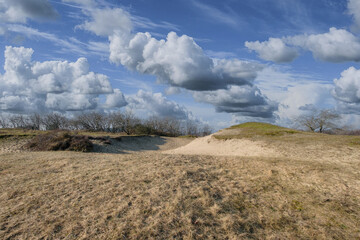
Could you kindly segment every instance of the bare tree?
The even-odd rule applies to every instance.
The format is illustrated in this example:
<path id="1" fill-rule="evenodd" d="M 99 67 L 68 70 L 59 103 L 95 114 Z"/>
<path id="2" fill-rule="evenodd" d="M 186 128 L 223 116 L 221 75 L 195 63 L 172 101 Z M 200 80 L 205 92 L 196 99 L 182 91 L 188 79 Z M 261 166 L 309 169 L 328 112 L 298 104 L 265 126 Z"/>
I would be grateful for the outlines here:
<path id="1" fill-rule="evenodd" d="M 200 136 L 205 136 L 210 135 L 213 131 L 213 130 L 209 125 L 205 124 L 205 126 L 204 124 L 200 130 Z"/>
<path id="2" fill-rule="evenodd" d="M 46 130 L 52 130 L 67 129 L 68 125 L 68 119 L 64 116 L 60 114 L 56 113 L 51 113 L 44 116 L 43 121 L 44 126 Z"/>
<path id="3" fill-rule="evenodd" d="M 91 131 L 105 131 L 109 129 L 107 117 L 104 115 L 96 112 L 92 112 L 90 113 L 84 113 L 80 115 L 78 115 L 74 121 L 78 129 L 81 129 Z"/>
<path id="4" fill-rule="evenodd" d="M 43 125 L 43 120 L 41 115 L 37 113 L 33 113 L 33 114 L 29 116 L 29 127 L 34 130 L 40 130 L 41 128 L 42 123 Z"/>
<path id="5" fill-rule="evenodd" d="M 28 128 L 30 124 L 29 123 L 29 119 L 23 115 L 17 114 L 19 115 L 14 115 L 9 117 L 9 122 L 11 127 L 14 128 Z"/>
<path id="6" fill-rule="evenodd" d="M 185 123 L 184 130 L 183 134 L 186 135 L 194 136 L 198 136 L 199 134 L 198 128 L 198 124 L 195 121 L 191 120 L 187 120 Z"/>
<path id="7" fill-rule="evenodd" d="M 5 116 L 1 115 L 0 116 L 0 128 L 5 128 L 9 127 L 8 120 Z"/>
<path id="8" fill-rule="evenodd" d="M 129 135 L 134 134 L 135 128 L 135 126 L 141 123 L 140 119 L 137 118 L 131 110 L 127 110 L 123 115 L 123 130 L 125 133 Z"/>
<path id="9" fill-rule="evenodd" d="M 116 112 L 109 114 L 108 118 L 109 130 L 110 131 L 115 133 L 118 132 L 123 132 L 124 126 L 124 122 L 125 122 L 124 118 L 125 118 L 123 113 L 119 112 Z"/>
<path id="10" fill-rule="evenodd" d="M 306 129 L 311 131 L 314 132 L 318 132 L 322 133 L 325 131 L 330 130 L 336 127 L 336 125 L 334 122 L 340 118 L 340 115 L 332 110 L 328 109 L 324 109 L 326 110 L 315 110 L 310 114 L 302 115 L 297 118 L 296 121 L 301 127 L 305 127 Z"/>

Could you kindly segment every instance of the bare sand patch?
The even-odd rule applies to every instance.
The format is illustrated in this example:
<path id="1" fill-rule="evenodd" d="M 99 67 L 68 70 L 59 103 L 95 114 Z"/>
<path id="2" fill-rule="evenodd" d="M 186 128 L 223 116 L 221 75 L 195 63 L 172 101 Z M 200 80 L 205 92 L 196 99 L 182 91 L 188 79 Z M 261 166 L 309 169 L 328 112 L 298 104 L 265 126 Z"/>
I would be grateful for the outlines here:
<path id="1" fill-rule="evenodd" d="M 214 135 L 210 135 L 202 138 L 198 138 L 186 145 L 172 150 L 165 151 L 164 153 L 169 154 L 195 155 L 201 155 L 224 156 L 244 156 L 259 157 L 261 156 L 272 157 L 279 156 L 275 149 L 266 146 L 261 142 L 257 142 L 245 139 L 237 139 L 219 140 L 214 137 Z"/>

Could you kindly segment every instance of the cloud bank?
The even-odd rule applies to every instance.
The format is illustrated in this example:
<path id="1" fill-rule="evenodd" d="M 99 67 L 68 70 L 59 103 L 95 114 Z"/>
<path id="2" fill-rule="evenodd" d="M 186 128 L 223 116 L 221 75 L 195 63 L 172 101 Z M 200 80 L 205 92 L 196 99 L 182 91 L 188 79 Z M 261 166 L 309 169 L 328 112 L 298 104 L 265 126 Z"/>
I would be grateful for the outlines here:
<path id="1" fill-rule="evenodd" d="M 298 55 L 294 47 L 298 47 L 311 52 L 315 59 L 327 62 L 338 63 L 351 61 L 360 62 L 360 39 L 353 34 L 344 29 L 338 29 L 333 27 L 329 29 L 329 32 L 320 34 L 302 35 L 291 36 L 282 38 L 271 38 L 267 41 L 261 42 L 258 41 L 254 42 L 246 42 L 245 46 L 251 50 L 256 51 L 262 59 L 279 63 L 280 62 L 290 62 L 295 59 Z"/>
<path id="2" fill-rule="evenodd" d="M 76 62 L 58 61 L 35 62 L 31 60 L 34 51 L 29 48 L 7 46 L 5 52 L 5 64 L 4 66 L 5 74 L 0 77 L 0 109 L 4 111 L 15 112 L 33 112 L 56 111 L 74 111 L 91 110 L 100 107 L 99 96 L 104 95 L 108 97 L 107 101 L 103 107 L 121 107 L 127 104 L 120 90 L 113 90 L 110 84 L 108 77 L 102 74 L 97 74 L 89 70 L 89 65 L 86 58 L 79 58 Z"/>
<path id="3" fill-rule="evenodd" d="M 237 113 L 247 115 L 254 115 L 257 109 L 261 112 L 257 115 L 260 115 L 267 118 L 272 116 L 271 112 L 276 109 L 259 90 L 253 84 L 258 72 L 262 70 L 264 66 L 258 63 L 236 59 L 216 59 L 210 58 L 194 40 L 194 39 L 186 35 L 179 36 L 174 32 L 169 32 L 166 39 L 157 39 L 147 32 L 143 32 L 133 33 L 131 17 L 127 12 L 121 9 L 113 8 L 91 10 L 90 19 L 78 27 L 100 36 L 108 36 L 110 53 L 109 59 L 113 63 L 124 66 L 130 70 L 145 74 L 156 75 L 158 83 L 167 84 L 172 89 L 181 88 L 194 92 L 198 100 L 204 102 L 214 105 L 218 111 Z M 229 98 L 227 103 L 223 103 L 209 100 L 204 97 L 206 94 L 219 95 L 219 94 L 233 96 L 235 88 L 238 94 L 244 94 L 234 99 Z M 239 104 L 238 100 L 249 97 L 248 101 L 243 105 Z M 235 106 L 230 109 L 231 100 Z M 141 97 L 144 98 L 144 92 L 140 92 Z"/>

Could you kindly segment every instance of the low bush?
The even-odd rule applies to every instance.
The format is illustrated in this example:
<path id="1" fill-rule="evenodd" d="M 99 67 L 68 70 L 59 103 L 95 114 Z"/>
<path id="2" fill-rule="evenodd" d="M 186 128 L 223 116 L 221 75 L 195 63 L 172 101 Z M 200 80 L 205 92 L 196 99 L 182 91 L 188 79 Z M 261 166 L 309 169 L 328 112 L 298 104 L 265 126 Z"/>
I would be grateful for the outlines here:
<path id="1" fill-rule="evenodd" d="M 67 150 L 70 151 L 89 152 L 93 149 L 93 145 L 87 136 L 76 135 L 76 136 L 71 135 L 68 131 L 53 131 L 46 134 L 39 135 L 32 139 L 25 147 L 33 151 L 63 151 Z"/>

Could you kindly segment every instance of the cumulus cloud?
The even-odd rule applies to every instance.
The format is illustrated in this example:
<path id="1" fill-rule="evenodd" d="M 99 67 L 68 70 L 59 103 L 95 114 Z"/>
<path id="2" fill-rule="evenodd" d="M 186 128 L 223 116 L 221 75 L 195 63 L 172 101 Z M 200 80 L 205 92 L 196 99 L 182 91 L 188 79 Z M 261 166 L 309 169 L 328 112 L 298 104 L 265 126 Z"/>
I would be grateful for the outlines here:
<path id="1" fill-rule="evenodd" d="M 49 109 L 57 111 L 74 111 L 91 110 L 96 108 L 98 103 L 98 100 L 96 95 L 75 94 L 71 92 L 66 92 L 57 94 L 49 93 L 47 94 L 45 102 L 45 106 Z"/>
<path id="2" fill-rule="evenodd" d="M 352 28 L 356 31 L 359 31 L 360 29 L 360 1 L 358 0 L 348 0 L 348 12 L 353 16 L 354 24 Z"/>
<path id="3" fill-rule="evenodd" d="M 284 43 L 282 39 L 276 38 L 269 38 L 269 40 L 267 41 L 261 42 L 257 41 L 253 42 L 245 42 L 245 46 L 249 49 L 254 51 L 258 54 L 260 58 L 268 61 L 272 61 L 278 63 L 292 62 L 298 55 L 298 53 L 296 49 L 289 47 Z"/>
<path id="4" fill-rule="evenodd" d="M 334 86 L 333 94 L 335 98 L 342 102 L 350 104 L 359 104 L 360 106 L 360 70 L 355 68 L 356 67 L 351 67 L 341 73 L 341 77 L 339 79 L 335 79 L 334 82 L 335 88 Z"/>
<path id="5" fill-rule="evenodd" d="M 3 22 L 7 22 L 26 23 L 27 19 L 52 19 L 57 17 L 57 13 L 50 4 L 47 0 L 2 0 L 0 3 L 0 20 Z"/>
<path id="6" fill-rule="evenodd" d="M 337 63 L 342 62 L 353 61 L 357 62 L 360 61 L 360 39 L 353 34 L 344 29 L 338 29 L 333 27 L 329 29 L 329 32 L 320 34 L 314 34 L 308 35 L 308 34 L 285 37 L 281 39 L 277 38 L 270 38 L 268 41 L 262 42 L 257 41 L 253 42 L 246 42 L 245 46 L 252 50 L 257 52 L 262 59 L 272 61 L 279 63 L 284 62 L 289 62 L 295 59 L 298 55 L 298 53 L 294 47 L 299 47 L 305 50 L 312 52 L 313 57 L 322 61 Z"/>
<path id="7" fill-rule="evenodd" d="M 125 106 L 128 104 L 123 94 L 120 89 L 114 89 L 114 91 L 112 94 L 108 94 L 106 98 L 105 107 L 108 108 L 120 108 Z"/>
<path id="8" fill-rule="evenodd" d="M 221 89 L 216 91 L 202 92 L 194 92 L 193 95 L 196 101 L 208 103 L 214 105 L 217 112 L 237 113 L 243 116 L 269 118 L 273 118 L 273 113 L 277 108 L 277 104 L 267 99 L 256 86 L 241 86 L 243 87 L 236 86 L 232 86 L 228 89 Z"/>
<path id="9" fill-rule="evenodd" d="M 168 99 L 161 93 L 156 93 L 148 92 L 141 90 L 139 90 L 135 97 L 128 97 L 129 106 L 135 109 L 146 109 L 150 113 L 157 116 L 162 117 L 170 117 L 182 120 L 188 119 L 192 117 L 192 113 L 182 106 L 175 102 Z"/>
<path id="10" fill-rule="evenodd" d="M 251 85 L 257 74 L 257 71 L 261 70 L 263 66 L 257 63 L 234 59 L 230 60 L 215 60 L 208 57 L 192 38 L 186 35 L 179 36 L 174 32 L 170 32 L 165 40 L 158 40 L 154 38 L 148 33 L 138 33 L 132 36 L 121 33 L 117 33 L 109 37 L 110 41 L 110 60 L 115 63 L 123 65 L 130 69 L 146 74 L 151 74 L 157 76 L 159 82 L 169 84 L 175 87 L 181 87 L 186 89 L 199 91 L 223 89 L 231 85 Z"/>
<path id="11" fill-rule="evenodd" d="M 5 52 L 4 76 L 0 76 L 0 109 L 4 111 L 20 112 L 25 111 L 44 111 L 48 110 L 63 111 L 77 111 L 97 108 L 99 104 L 99 95 L 108 95 L 110 100 L 107 101 L 108 107 L 116 107 L 125 106 L 125 101 L 122 105 L 117 98 L 124 98 L 119 90 L 113 91 L 107 76 L 101 74 L 97 74 L 89 70 L 89 65 L 86 58 L 79 58 L 76 62 L 58 61 L 35 62 L 31 60 L 33 52 L 32 49 L 21 47 L 20 48 L 7 46 Z"/>
<path id="12" fill-rule="evenodd" d="M 315 58 L 324 61 L 333 62 L 360 61 L 360 40 L 355 36 L 349 32 L 344 29 L 330 28 L 329 32 L 321 34 L 304 35 L 300 35 L 286 38 L 286 43 L 301 47 L 312 52 Z"/>
<path id="13" fill-rule="evenodd" d="M 209 57 L 191 36 L 184 35 L 180 36 L 173 32 L 168 33 L 166 39 L 157 39 L 147 32 L 133 33 L 131 21 L 133 17 L 121 9 L 99 9 L 92 11 L 89 15 L 91 19 L 80 26 L 80 28 L 90 31 L 100 36 L 108 36 L 110 43 L 109 47 L 110 51 L 109 59 L 113 63 L 124 66 L 130 70 L 145 74 L 156 75 L 158 83 L 170 85 L 168 93 L 172 93 L 174 89 L 184 89 L 194 91 L 205 92 L 196 96 L 214 105 L 219 111 L 243 114 L 250 116 L 257 116 L 270 117 L 276 106 L 268 101 L 253 84 L 258 72 L 263 69 L 264 65 L 254 62 L 235 59 L 219 59 Z M 148 100 L 135 106 L 142 106 L 153 103 L 147 107 L 161 115 L 170 113 L 170 109 L 180 109 L 173 104 L 167 105 L 165 99 L 162 95 L 139 92 L 137 96 L 137 102 L 142 102 L 139 98 Z M 213 96 L 228 95 L 226 102 L 212 101 L 203 97 L 207 94 Z M 178 110 L 170 115 L 179 114 Z M 168 109 L 161 112 L 160 108 Z M 184 111 L 180 115 L 185 116 Z M 153 106 L 163 106 L 158 108 Z M 166 106 L 171 106 L 169 110 Z"/>
<path id="14" fill-rule="evenodd" d="M 256 81 L 256 86 L 271 100 L 278 102 L 278 109 L 274 113 L 276 116 L 276 122 L 277 124 L 291 127 L 298 116 L 309 110 L 314 106 L 321 109 L 333 108 L 336 103 L 336 101 L 331 94 L 331 90 L 333 89 L 333 85 L 326 80 L 316 78 L 312 75 L 309 75 L 305 73 L 293 72 L 286 67 L 278 66 L 272 66 L 266 68 L 260 72 Z"/>

